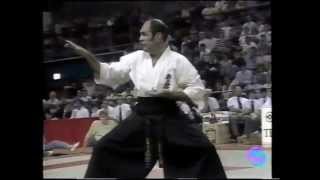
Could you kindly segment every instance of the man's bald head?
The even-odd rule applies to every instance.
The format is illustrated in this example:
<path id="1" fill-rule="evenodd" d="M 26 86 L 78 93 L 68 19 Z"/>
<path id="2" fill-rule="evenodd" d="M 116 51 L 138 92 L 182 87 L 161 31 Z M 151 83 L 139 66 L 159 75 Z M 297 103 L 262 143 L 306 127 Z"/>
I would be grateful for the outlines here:
<path id="1" fill-rule="evenodd" d="M 158 19 L 151 19 L 147 21 L 146 22 L 150 23 L 150 31 L 152 32 L 153 38 L 156 34 L 157 33 L 161 33 L 162 35 L 162 40 L 165 41 L 166 41 L 167 38 L 169 33 L 169 29 L 168 27 L 162 20 Z"/>
<path id="2" fill-rule="evenodd" d="M 152 54 L 158 54 L 158 52 L 163 51 L 166 47 L 168 43 L 167 42 L 169 32 L 168 27 L 165 23 L 158 19 L 151 19 L 146 21 L 143 25 L 140 30 L 140 36 L 139 40 L 142 46 L 143 50 Z"/>

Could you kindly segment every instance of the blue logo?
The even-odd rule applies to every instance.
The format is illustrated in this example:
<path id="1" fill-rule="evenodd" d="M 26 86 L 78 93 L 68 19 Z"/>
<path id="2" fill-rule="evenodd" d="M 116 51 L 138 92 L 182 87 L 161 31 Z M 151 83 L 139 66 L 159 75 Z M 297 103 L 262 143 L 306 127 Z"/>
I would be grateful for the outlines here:
<path id="1" fill-rule="evenodd" d="M 246 152 L 247 158 L 255 167 L 264 167 L 266 165 L 267 161 L 267 154 L 264 149 L 260 146 L 254 146 L 252 147 Z"/>

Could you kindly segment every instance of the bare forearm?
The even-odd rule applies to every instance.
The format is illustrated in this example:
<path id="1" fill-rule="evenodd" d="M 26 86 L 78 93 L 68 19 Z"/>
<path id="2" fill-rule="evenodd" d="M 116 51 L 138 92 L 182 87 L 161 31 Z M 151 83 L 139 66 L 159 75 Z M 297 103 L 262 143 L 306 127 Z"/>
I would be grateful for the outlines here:
<path id="1" fill-rule="evenodd" d="M 96 75 L 97 77 L 100 73 L 100 63 L 96 58 L 94 54 L 82 47 L 68 40 L 65 40 L 66 43 L 65 46 L 66 47 L 73 49 L 77 54 L 83 56 L 86 60 L 91 68 L 93 69 L 95 77 Z"/>
<path id="2" fill-rule="evenodd" d="M 76 50 L 78 53 L 79 54 L 85 58 L 89 65 L 93 70 L 95 74 L 94 74 L 96 77 L 99 76 L 100 72 L 100 63 L 96 58 L 94 54 L 93 54 L 89 51 L 83 48 L 79 50 Z"/>
<path id="3" fill-rule="evenodd" d="M 84 148 L 88 146 L 89 136 L 86 136 L 83 143 L 82 147 Z"/>

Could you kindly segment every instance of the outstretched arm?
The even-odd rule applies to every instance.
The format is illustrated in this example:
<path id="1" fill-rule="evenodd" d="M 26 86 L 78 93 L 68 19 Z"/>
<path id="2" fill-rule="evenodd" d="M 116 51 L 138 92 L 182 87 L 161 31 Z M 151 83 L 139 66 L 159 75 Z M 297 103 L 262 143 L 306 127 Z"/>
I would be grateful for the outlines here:
<path id="1" fill-rule="evenodd" d="M 86 60 L 91 68 L 92 69 L 93 69 L 95 77 L 98 77 L 100 73 L 100 63 L 96 58 L 94 54 L 82 47 L 76 44 L 71 41 L 67 40 L 64 41 L 66 42 L 65 47 L 67 47 L 73 49 L 77 54 L 83 56 Z"/>

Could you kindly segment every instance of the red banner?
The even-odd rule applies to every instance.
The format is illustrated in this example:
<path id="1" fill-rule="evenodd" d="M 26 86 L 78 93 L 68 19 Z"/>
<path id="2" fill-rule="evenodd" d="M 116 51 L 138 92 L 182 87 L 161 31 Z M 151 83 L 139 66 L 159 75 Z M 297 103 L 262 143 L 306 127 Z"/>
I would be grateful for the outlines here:
<path id="1" fill-rule="evenodd" d="M 92 122 L 98 118 L 81 118 L 77 119 L 70 119 L 50 120 L 45 120 L 44 123 L 44 134 L 46 138 L 47 142 L 54 140 L 59 140 L 64 141 L 71 144 L 80 141 L 82 146 L 82 144 L 83 140 Z"/>

